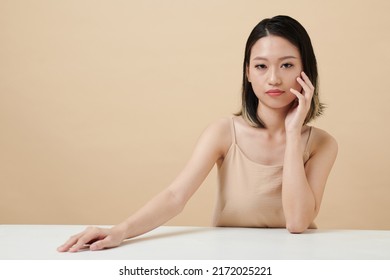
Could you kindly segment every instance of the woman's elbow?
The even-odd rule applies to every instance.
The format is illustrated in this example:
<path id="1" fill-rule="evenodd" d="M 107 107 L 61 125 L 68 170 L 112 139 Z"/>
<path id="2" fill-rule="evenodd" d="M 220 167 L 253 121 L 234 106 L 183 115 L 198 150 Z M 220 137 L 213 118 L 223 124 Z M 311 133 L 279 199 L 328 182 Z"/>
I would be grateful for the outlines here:
<path id="1" fill-rule="evenodd" d="M 176 213 L 177 214 L 178 214 L 183 211 L 188 199 L 186 199 L 175 192 L 171 190 L 168 190 L 168 194 L 167 201 L 169 203 Z"/>
<path id="2" fill-rule="evenodd" d="M 307 212 L 303 214 L 300 214 L 290 215 L 286 217 L 286 228 L 290 233 L 295 234 L 303 233 L 305 231 L 310 227 L 315 217 L 317 212 L 315 211 L 311 213 Z"/>
<path id="3" fill-rule="evenodd" d="M 304 232 L 308 227 L 309 226 L 305 223 L 299 222 L 291 222 L 286 224 L 286 229 L 292 234 L 299 234 Z"/>

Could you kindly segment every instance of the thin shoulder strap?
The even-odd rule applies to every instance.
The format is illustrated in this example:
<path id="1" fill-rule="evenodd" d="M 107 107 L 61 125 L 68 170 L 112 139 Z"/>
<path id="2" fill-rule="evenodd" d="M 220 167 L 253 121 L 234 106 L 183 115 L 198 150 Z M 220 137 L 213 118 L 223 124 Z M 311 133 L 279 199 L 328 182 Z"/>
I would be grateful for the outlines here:
<path id="1" fill-rule="evenodd" d="M 231 119 L 231 127 L 232 143 L 234 143 L 235 145 L 236 141 L 236 136 L 234 122 L 234 116 L 232 116 Z"/>
<path id="2" fill-rule="evenodd" d="M 304 153 L 305 155 L 309 153 L 309 151 L 312 135 L 313 128 L 314 127 L 310 126 L 309 131 L 309 135 L 306 142 L 305 149 Z"/>

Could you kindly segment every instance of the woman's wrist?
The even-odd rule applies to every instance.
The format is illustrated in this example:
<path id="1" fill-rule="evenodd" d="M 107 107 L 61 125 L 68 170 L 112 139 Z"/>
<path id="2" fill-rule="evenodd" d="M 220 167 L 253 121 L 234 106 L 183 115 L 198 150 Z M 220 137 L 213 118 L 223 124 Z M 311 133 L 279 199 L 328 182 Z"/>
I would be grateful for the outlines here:
<path id="1" fill-rule="evenodd" d="M 286 130 L 286 142 L 288 143 L 290 142 L 301 141 L 301 129 L 292 129 L 290 130 Z"/>
<path id="2" fill-rule="evenodd" d="M 290 155 L 297 155 L 301 154 L 302 144 L 302 138 L 301 131 L 295 130 L 286 132 L 286 141 L 285 156 Z"/>
<path id="3" fill-rule="evenodd" d="M 123 236 L 122 240 L 127 239 L 129 234 L 128 232 L 128 228 L 129 228 L 126 222 L 127 221 L 124 221 L 112 227 L 112 231 L 114 231 Z"/>

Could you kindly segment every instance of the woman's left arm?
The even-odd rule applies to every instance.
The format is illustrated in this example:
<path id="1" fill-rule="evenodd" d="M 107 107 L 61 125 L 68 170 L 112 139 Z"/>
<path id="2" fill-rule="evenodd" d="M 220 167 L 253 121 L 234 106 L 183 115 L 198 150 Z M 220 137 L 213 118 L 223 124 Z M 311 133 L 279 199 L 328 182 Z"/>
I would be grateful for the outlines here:
<path id="1" fill-rule="evenodd" d="M 284 162 L 283 173 L 282 204 L 286 221 L 286 228 L 292 233 L 300 233 L 307 229 L 317 215 L 319 211 L 326 182 L 336 158 L 338 148 L 336 140 L 324 131 L 316 129 L 316 133 L 312 136 L 316 139 L 312 139 L 313 149 L 309 160 L 304 164 L 302 157 L 302 152 L 301 137 L 290 135 L 287 140 Z"/>
<path id="2" fill-rule="evenodd" d="M 334 138 L 324 131 L 317 129 L 311 142 L 313 143 L 310 157 L 306 164 L 303 162 L 302 139 L 301 133 L 303 124 L 311 103 L 314 90 L 313 86 L 306 74 L 302 72 L 302 77 L 297 78 L 298 83 L 302 86 L 302 93 L 292 88 L 291 92 L 296 95 L 298 102 L 294 104 L 286 118 L 285 122 L 286 130 L 286 143 L 283 172 L 282 202 L 286 223 L 286 228 L 292 233 L 300 233 L 307 229 L 313 221 L 319 211 L 326 182 L 336 158 L 338 149 L 337 143 Z"/>

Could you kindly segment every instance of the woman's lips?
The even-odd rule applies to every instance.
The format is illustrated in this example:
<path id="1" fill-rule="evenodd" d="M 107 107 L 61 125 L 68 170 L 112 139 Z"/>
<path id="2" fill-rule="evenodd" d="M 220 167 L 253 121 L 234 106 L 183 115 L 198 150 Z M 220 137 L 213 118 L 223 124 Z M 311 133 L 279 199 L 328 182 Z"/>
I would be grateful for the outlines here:
<path id="1" fill-rule="evenodd" d="M 284 91 L 277 89 L 271 89 L 265 92 L 267 93 L 267 94 L 271 96 L 278 96 L 284 93 Z"/>

